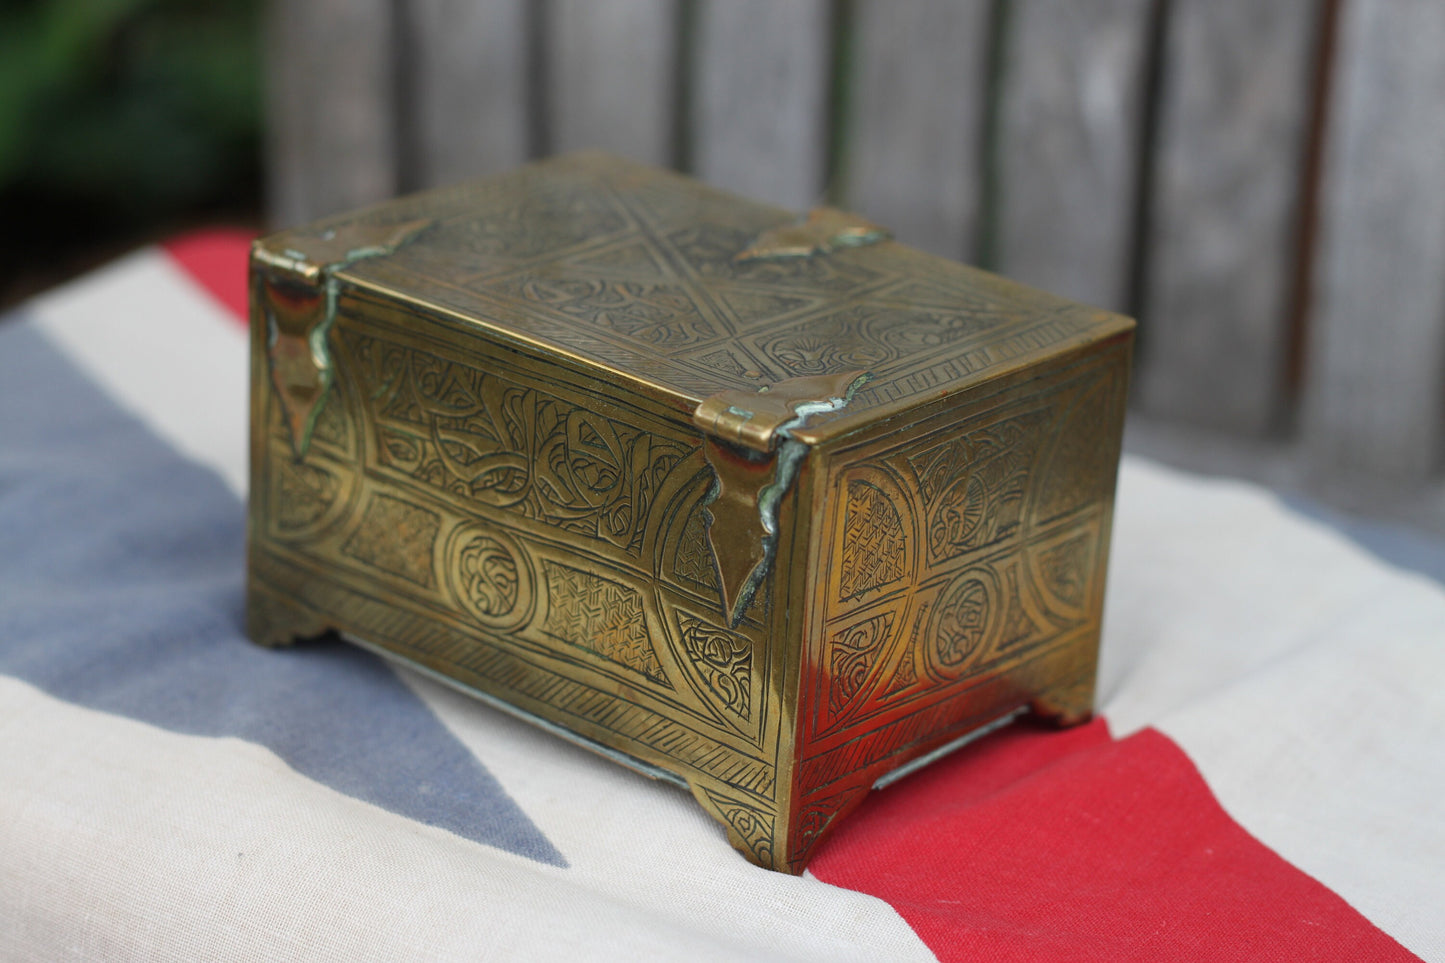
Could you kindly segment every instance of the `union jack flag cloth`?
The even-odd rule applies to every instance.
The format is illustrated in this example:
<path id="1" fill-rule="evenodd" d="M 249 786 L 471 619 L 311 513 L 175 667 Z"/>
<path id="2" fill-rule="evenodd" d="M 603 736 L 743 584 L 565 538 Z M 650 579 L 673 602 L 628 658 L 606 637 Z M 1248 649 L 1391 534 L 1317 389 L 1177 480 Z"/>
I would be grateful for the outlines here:
<path id="1" fill-rule="evenodd" d="M 262 651 L 242 634 L 246 395 L 244 236 L 214 232 L 147 249 L 29 303 L 0 324 L 0 958 L 7 960 L 370 960 L 537 959 L 1120 961 L 1445 959 L 1445 548 L 1413 536 L 1343 521 L 1248 485 L 1186 475 L 1131 457 L 1122 466 L 1096 721 L 1062 733 L 1016 724 L 878 792 L 829 839 L 801 879 L 751 867 L 684 792 L 646 779 L 345 644 Z"/>

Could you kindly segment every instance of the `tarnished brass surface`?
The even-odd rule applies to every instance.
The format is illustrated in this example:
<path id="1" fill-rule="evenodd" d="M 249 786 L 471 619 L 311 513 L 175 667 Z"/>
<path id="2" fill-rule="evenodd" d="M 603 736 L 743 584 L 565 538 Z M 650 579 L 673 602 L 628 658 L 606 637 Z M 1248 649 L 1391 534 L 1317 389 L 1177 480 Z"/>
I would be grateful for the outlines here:
<path id="1" fill-rule="evenodd" d="M 1024 706 L 1066 723 L 1089 715 L 1133 323 L 875 237 L 851 246 L 830 241 L 852 217 L 837 212 L 797 256 L 752 256 L 803 228 L 790 213 L 740 200 L 672 174 L 592 153 L 534 164 L 504 176 L 409 198 L 258 241 L 252 260 L 252 467 L 249 524 L 249 627 L 257 642 L 276 645 L 335 629 L 588 742 L 646 772 L 683 782 L 747 857 L 768 868 L 799 873 L 826 831 L 886 774 Z"/>
<path id="2" fill-rule="evenodd" d="M 738 262 L 808 256 L 831 253 L 841 248 L 859 246 L 887 239 L 892 235 L 885 229 L 850 213 L 831 208 L 822 207 L 811 210 L 805 218 L 797 222 L 767 229 L 748 247 L 734 257 Z"/>
<path id="3" fill-rule="evenodd" d="M 332 273 L 368 257 L 385 256 L 429 226 L 430 221 L 420 220 L 394 225 L 377 226 L 354 222 L 295 239 L 296 247 L 283 247 L 278 251 L 258 245 L 254 257 L 271 269 L 265 279 L 266 290 L 260 300 L 265 328 L 271 381 L 289 429 L 297 458 L 305 456 L 316 419 L 328 395 L 334 376 L 329 347 L 329 329 L 334 322 L 340 285 Z"/>
<path id="4" fill-rule="evenodd" d="M 841 410 L 870 376 L 865 372 L 848 371 L 834 374 L 799 377 L 761 387 L 751 393 L 729 388 L 705 399 L 694 412 L 693 420 L 704 433 L 704 453 L 715 476 L 715 486 L 706 503 L 708 536 L 718 574 L 724 612 L 731 627 L 737 625 L 768 573 L 776 547 L 776 514 L 778 502 L 789 489 L 807 447 L 791 438 L 792 432 L 805 426 L 810 417 Z"/>

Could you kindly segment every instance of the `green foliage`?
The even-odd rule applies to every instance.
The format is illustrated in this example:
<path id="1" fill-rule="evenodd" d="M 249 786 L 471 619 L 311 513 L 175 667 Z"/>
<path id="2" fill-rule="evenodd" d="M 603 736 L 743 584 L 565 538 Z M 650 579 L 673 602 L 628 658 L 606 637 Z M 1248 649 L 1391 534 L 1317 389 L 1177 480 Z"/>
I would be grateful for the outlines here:
<path id="1" fill-rule="evenodd" d="M 7 0 L 0 8 L 0 196 L 55 197 L 107 220 L 151 224 L 195 206 L 224 206 L 227 192 L 257 190 L 261 122 L 259 12 L 257 0 Z"/>

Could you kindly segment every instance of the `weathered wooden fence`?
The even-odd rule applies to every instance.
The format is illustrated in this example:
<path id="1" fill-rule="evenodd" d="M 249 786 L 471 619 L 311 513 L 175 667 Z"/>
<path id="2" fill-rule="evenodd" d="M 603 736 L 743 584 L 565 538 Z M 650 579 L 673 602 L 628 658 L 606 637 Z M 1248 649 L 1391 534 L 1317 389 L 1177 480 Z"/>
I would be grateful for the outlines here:
<path id="1" fill-rule="evenodd" d="M 681 169 L 728 188 L 801 210 L 824 198 L 890 225 L 901 239 L 1088 302 L 1134 313 L 1142 322 L 1135 402 L 1142 412 L 1247 436 L 1290 439 L 1317 470 L 1419 484 L 1445 461 L 1445 56 L 1445 3 L 1440 0 L 544 0 L 287 0 L 270 13 L 273 220 L 284 224 L 414 189 L 495 171 L 552 152 L 593 146 Z"/>

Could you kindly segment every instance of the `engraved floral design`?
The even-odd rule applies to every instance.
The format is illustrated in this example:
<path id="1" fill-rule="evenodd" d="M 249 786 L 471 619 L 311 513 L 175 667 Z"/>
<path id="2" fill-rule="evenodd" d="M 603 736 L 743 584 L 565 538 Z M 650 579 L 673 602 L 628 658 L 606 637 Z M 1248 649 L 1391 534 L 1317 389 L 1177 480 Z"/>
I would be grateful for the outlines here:
<path id="1" fill-rule="evenodd" d="M 689 452 L 682 446 L 511 380 L 415 349 L 349 332 L 346 339 L 357 357 L 361 394 L 369 400 L 381 463 L 430 486 L 632 551 L 640 551 L 647 515 L 666 476 Z"/>
<path id="2" fill-rule="evenodd" d="M 830 705 L 835 713 L 844 710 L 855 698 L 873 674 L 883 652 L 894 617 L 892 612 L 885 612 L 850 627 L 831 641 L 829 654 L 831 686 Z"/>
<path id="3" fill-rule="evenodd" d="M 976 336 L 1001 323 L 999 316 L 965 311 L 909 310 L 881 305 L 862 305 L 807 319 L 764 342 L 763 351 L 793 375 L 812 375 L 840 369 L 859 368 L 875 371 L 897 361 L 930 352 Z"/>
<path id="4" fill-rule="evenodd" d="M 485 616 L 495 617 L 508 615 L 515 606 L 518 593 L 518 576 L 517 567 L 509 552 L 495 539 L 487 536 L 476 536 L 470 540 L 462 550 L 459 560 L 460 575 L 464 588 L 464 598 L 474 610 Z"/>
<path id="5" fill-rule="evenodd" d="M 1026 490 L 1039 446 L 1040 414 L 1032 412 L 966 434 L 908 458 L 919 482 L 919 489 L 926 502 L 926 527 L 929 556 L 937 562 L 1015 535 L 1022 520 Z"/>
<path id="6" fill-rule="evenodd" d="M 976 570 L 956 580 L 945 592 L 935 613 L 931 629 L 932 652 L 938 666 L 945 670 L 958 670 L 983 649 L 991 634 L 998 613 L 996 600 L 997 592 L 992 574 L 985 570 Z"/>
<path id="7" fill-rule="evenodd" d="M 575 319 L 599 326 L 663 349 L 681 348 L 716 337 L 717 331 L 681 286 L 661 282 L 570 277 L 566 278 L 528 276 L 497 283 L 497 290 L 507 296 L 539 304 Z"/>
<path id="8" fill-rule="evenodd" d="M 751 691 L 752 645 L 746 638 L 714 627 L 697 618 L 685 617 L 681 620 L 683 648 L 717 705 L 744 720 L 751 717 Z"/>

